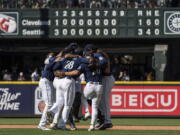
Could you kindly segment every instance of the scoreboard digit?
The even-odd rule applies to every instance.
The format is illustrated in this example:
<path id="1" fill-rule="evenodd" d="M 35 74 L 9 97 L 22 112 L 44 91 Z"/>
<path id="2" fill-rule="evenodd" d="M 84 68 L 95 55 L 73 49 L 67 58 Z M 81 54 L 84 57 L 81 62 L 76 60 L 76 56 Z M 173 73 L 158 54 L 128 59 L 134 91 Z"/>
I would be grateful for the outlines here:
<path id="1" fill-rule="evenodd" d="M 142 36 L 146 36 L 144 37 L 152 36 L 157 37 L 155 36 L 160 36 L 160 32 L 162 29 L 163 28 L 159 25 L 162 23 L 160 17 L 160 10 L 156 9 L 154 10 L 150 9 L 152 10 L 137 10 L 137 35 L 141 37 Z"/>

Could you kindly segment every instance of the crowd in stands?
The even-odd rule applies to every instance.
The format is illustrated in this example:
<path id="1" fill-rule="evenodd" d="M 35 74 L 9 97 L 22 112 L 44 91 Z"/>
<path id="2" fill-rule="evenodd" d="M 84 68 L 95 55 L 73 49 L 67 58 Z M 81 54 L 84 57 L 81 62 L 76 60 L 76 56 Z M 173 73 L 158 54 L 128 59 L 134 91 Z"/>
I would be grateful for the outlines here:
<path id="1" fill-rule="evenodd" d="M 134 64 L 132 61 L 132 57 L 131 57 L 127 55 L 124 57 L 119 56 L 117 57 L 113 57 L 111 63 L 111 72 L 113 75 L 116 81 L 151 81 L 155 80 L 154 70 L 151 68 L 146 68 L 146 66 L 144 65 Z"/>
<path id="2" fill-rule="evenodd" d="M 1 71 L 0 76 L 0 80 L 5 81 L 39 81 L 40 77 L 40 73 L 39 73 L 37 68 L 31 73 L 26 73 L 22 71 L 18 72 L 13 72 L 7 69 Z"/>
<path id="3" fill-rule="evenodd" d="M 116 81 L 145 81 L 143 80 L 151 81 L 155 79 L 154 76 L 154 71 L 151 69 L 146 69 L 145 65 L 138 65 L 133 63 L 131 57 L 127 55 L 127 57 L 117 56 L 112 56 L 111 61 L 111 72 L 115 78 Z M 21 69 L 17 67 L 18 68 L 6 69 L 2 69 L 0 73 L 0 80 L 7 81 L 39 81 L 41 75 L 42 67 L 35 67 L 32 69 L 29 68 Z"/>
<path id="4" fill-rule="evenodd" d="M 180 1 L 178 0 L 0 0 L 0 8 L 18 8 L 22 9 L 27 8 L 102 8 L 141 8 L 148 8 L 167 7 L 179 7 L 180 5 Z"/>

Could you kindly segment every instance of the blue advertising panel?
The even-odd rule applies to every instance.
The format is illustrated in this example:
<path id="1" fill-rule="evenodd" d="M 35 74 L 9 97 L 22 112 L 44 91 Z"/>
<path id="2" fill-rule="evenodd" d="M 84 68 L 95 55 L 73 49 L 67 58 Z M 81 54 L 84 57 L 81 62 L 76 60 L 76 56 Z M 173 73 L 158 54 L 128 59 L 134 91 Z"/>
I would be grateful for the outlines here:
<path id="1" fill-rule="evenodd" d="M 34 113 L 34 92 L 37 86 L 38 85 L 18 84 L 1 84 L 0 87 L 0 115 L 6 115 L 17 114 L 21 115 L 22 114 L 29 115 L 33 115 Z"/>

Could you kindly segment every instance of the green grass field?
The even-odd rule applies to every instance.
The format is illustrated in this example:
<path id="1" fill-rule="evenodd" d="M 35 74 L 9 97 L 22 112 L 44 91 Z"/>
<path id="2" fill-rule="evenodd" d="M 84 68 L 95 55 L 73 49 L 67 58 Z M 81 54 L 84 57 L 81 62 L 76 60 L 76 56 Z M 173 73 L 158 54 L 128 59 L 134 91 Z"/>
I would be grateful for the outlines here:
<path id="1" fill-rule="evenodd" d="M 77 131 L 62 131 L 58 130 L 54 131 L 43 131 L 36 129 L 0 129 L 0 135 L 179 135 L 180 133 L 180 131 L 136 131 L 116 130 L 97 131 L 88 132 L 86 129 L 81 129 Z"/>
<path id="2" fill-rule="evenodd" d="M 152 118 L 154 119 L 148 118 L 149 119 L 145 118 L 137 118 L 139 119 L 132 118 L 126 119 L 128 118 L 121 118 L 115 119 L 116 118 L 112 119 L 112 121 L 114 125 L 129 126 L 180 126 L 180 119 L 158 119 Z M 40 119 L 38 118 L 0 118 L 0 125 L 10 124 L 14 125 L 18 124 L 22 125 L 20 124 L 27 125 L 37 125 Z M 90 121 L 89 120 L 87 121 L 82 121 L 79 123 L 75 123 L 78 125 L 88 125 Z"/>
<path id="3" fill-rule="evenodd" d="M 112 130 L 98 131 L 88 132 L 87 129 L 80 129 L 76 131 L 62 131 L 58 130 L 54 131 L 42 131 L 38 129 L 0 129 L 0 135 L 180 135 L 180 131 L 161 130 L 151 131 L 147 130 L 143 131 L 135 130 Z M 112 119 L 114 125 L 127 126 L 180 126 L 180 119 L 135 119 L 130 119 L 121 118 L 117 119 Z M 37 125 L 39 121 L 39 118 L 0 118 L 0 125 L 10 124 L 14 125 L 18 124 L 27 125 Z M 89 123 L 89 121 L 82 121 L 79 123 L 76 124 L 78 125 L 88 125 Z"/>

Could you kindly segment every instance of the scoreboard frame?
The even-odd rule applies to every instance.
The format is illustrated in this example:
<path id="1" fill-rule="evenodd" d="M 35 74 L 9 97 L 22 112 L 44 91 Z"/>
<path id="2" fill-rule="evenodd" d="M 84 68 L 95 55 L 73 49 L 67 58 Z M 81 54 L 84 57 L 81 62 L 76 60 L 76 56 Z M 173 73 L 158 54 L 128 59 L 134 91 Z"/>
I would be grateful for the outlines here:
<path id="1" fill-rule="evenodd" d="M 63 8 L 61 9 L 27 9 L 19 10 L 15 9 L 7 10 L 0 10 L 0 38 L 41 38 L 64 39 L 70 39 L 68 38 L 77 39 L 102 39 L 111 39 L 109 38 L 123 39 L 136 38 L 134 39 L 145 38 L 180 38 L 180 9 L 165 8 L 147 9 L 137 8 L 139 9 L 121 9 L 123 8 L 115 9 L 109 9 L 105 8 L 99 9 L 84 9 L 79 8 L 73 9 L 67 9 Z M 18 34 L 14 34 L 18 32 Z"/>

